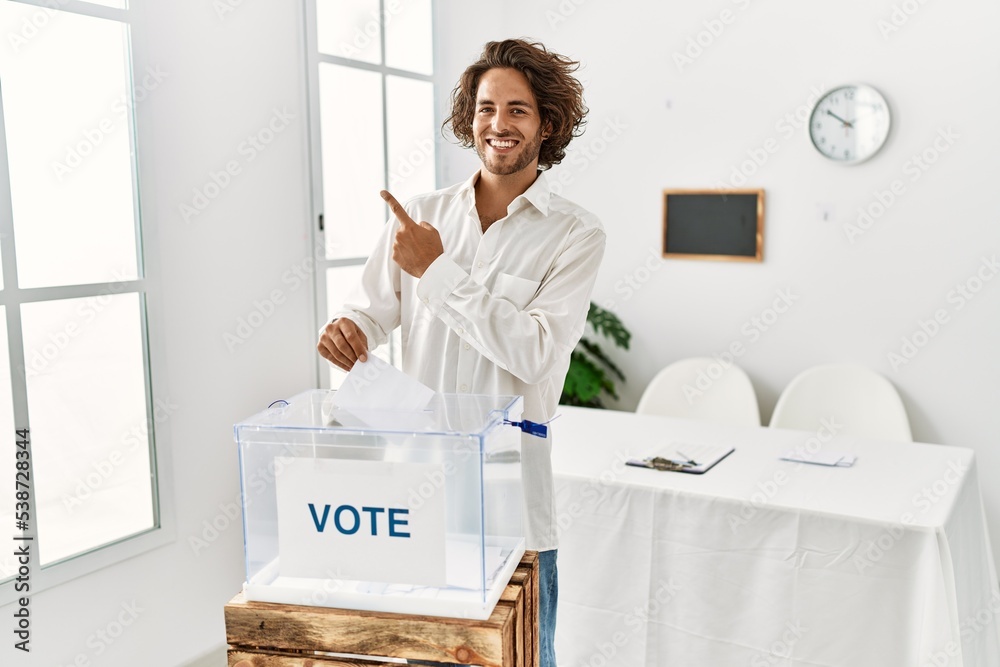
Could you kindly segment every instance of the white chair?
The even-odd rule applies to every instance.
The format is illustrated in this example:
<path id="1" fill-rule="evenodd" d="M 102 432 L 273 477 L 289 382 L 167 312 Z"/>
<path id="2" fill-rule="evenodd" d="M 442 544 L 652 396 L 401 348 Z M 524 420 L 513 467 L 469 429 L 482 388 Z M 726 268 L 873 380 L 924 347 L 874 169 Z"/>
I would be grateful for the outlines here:
<path id="1" fill-rule="evenodd" d="M 760 417 L 756 395 L 749 379 L 744 371 L 730 361 L 705 357 L 698 357 L 676 361 L 660 371 L 652 380 L 644 392 L 635 413 L 661 415 L 704 420 L 722 424 L 738 426 L 761 426 Z"/>
<path id="2" fill-rule="evenodd" d="M 780 394 L 769 425 L 776 428 L 815 431 L 821 426 L 821 420 L 833 418 L 839 426 L 838 435 L 849 435 L 875 439 L 899 441 L 913 441 L 904 404 L 893 386 L 883 375 L 857 364 L 830 364 L 810 368 L 796 376 Z"/>

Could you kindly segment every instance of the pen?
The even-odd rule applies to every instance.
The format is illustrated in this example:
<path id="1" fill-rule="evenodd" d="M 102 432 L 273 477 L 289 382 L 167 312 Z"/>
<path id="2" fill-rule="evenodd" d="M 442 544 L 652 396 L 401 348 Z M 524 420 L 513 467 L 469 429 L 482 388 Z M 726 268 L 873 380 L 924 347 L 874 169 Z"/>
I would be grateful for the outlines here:
<path id="1" fill-rule="evenodd" d="M 695 461 L 691 457 L 684 453 L 679 450 L 675 450 L 676 454 L 682 458 L 687 459 L 685 463 L 692 466 L 700 465 Z"/>

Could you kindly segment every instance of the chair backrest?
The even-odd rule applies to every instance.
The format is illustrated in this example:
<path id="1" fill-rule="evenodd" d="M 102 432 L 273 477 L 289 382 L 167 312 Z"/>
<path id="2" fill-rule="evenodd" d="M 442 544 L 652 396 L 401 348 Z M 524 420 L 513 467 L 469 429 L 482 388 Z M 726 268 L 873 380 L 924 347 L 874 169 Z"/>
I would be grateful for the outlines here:
<path id="1" fill-rule="evenodd" d="M 821 420 L 833 418 L 838 426 L 837 434 L 896 441 L 912 441 L 912 436 L 904 405 L 896 390 L 888 380 L 877 372 L 857 364 L 830 364 L 810 368 L 796 376 L 781 393 L 770 421 L 770 427 L 812 431 L 821 427 Z"/>
<path id="2" fill-rule="evenodd" d="M 662 369 L 652 380 L 641 397 L 636 412 L 640 414 L 652 414 L 697 419 L 738 426 L 760 426 L 760 416 L 756 395 L 749 379 L 744 371 L 730 362 L 714 358 L 698 357 L 677 361 Z"/>

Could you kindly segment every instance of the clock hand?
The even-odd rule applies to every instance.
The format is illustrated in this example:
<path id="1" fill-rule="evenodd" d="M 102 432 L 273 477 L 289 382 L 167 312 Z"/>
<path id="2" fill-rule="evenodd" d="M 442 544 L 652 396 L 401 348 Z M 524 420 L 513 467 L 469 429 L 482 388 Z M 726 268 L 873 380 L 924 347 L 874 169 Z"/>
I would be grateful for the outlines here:
<path id="1" fill-rule="evenodd" d="M 826 113 L 831 116 L 843 123 L 845 127 L 853 127 L 851 122 L 847 121 L 835 114 L 831 111 L 827 110 Z"/>
<path id="2" fill-rule="evenodd" d="M 854 119 L 852 119 L 849 123 L 852 127 L 856 120 L 867 115 L 870 115 L 875 112 L 870 110 L 870 111 L 861 114 Z"/>

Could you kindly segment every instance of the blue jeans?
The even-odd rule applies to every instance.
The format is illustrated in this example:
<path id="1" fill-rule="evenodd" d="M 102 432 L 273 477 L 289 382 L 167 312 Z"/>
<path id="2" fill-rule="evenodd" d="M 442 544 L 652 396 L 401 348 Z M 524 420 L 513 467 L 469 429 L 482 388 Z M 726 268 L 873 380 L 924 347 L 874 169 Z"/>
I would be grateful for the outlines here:
<path id="1" fill-rule="evenodd" d="M 539 552 L 539 637 L 540 667 L 557 667 L 555 656 L 554 643 L 558 597 L 558 583 L 557 550 Z"/>
<path id="2" fill-rule="evenodd" d="M 539 639 L 540 667 L 557 667 L 554 648 L 554 638 L 558 597 L 557 549 L 539 552 Z M 421 661 L 417 660 L 407 660 L 408 664 L 433 665 L 443 665 L 443 663 Z"/>

